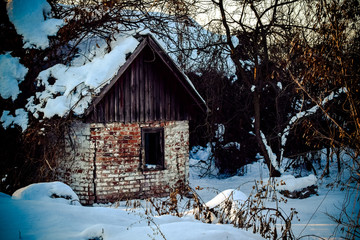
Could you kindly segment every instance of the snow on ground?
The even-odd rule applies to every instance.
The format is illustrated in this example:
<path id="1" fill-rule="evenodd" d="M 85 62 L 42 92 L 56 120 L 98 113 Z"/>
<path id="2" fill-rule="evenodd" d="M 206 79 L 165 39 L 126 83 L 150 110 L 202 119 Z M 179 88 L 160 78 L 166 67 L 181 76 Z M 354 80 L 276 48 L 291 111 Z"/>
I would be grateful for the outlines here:
<path id="1" fill-rule="evenodd" d="M 12 196 L 0 193 L 0 239 L 131 239 L 217 239 L 263 239 L 258 235 L 252 233 L 251 229 L 247 231 L 236 228 L 228 224 L 207 224 L 197 220 L 190 214 L 180 217 L 166 215 L 158 216 L 153 213 L 145 215 L 146 206 L 142 208 L 132 209 L 123 202 L 116 205 L 96 205 L 92 207 L 86 207 L 78 205 L 71 205 L 77 202 L 77 195 L 66 185 L 59 182 L 39 183 L 18 190 Z M 336 182 L 336 178 L 329 177 L 322 180 L 316 179 L 313 174 L 303 178 L 299 185 L 299 178 L 293 178 L 288 172 L 280 179 L 287 185 L 280 185 L 285 189 L 295 189 L 316 183 L 319 187 L 318 194 L 305 199 L 287 199 L 287 203 L 281 202 L 279 206 L 286 213 L 290 213 L 292 207 L 298 211 L 299 222 L 295 217 L 292 224 L 295 237 L 313 234 L 325 238 L 338 238 L 342 235 L 333 235 L 337 226 L 326 214 L 330 214 L 336 217 L 346 195 L 339 185 L 329 189 L 325 186 Z M 265 181 L 268 176 L 265 164 L 260 161 L 247 166 L 245 176 L 234 176 L 229 178 L 219 179 L 212 176 L 200 178 L 203 173 L 200 169 L 204 163 L 194 165 L 210 155 L 209 148 L 198 148 L 189 155 L 198 159 L 191 159 L 190 178 L 190 185 L 194 188 L 208 207 L 218 206 L 225 199 L 232 198 L 240 204 L 252 193 L 255 182 Z M 337 167 L 331 166 L 331 176 L 336 176 Z M 275 202 L 269 201 L 265 202 L 267 206 L 275 206 Z M 355 206 L 355 213 L 359 212 L 359 206 Z"/>
<path id="2" fill-rule="evenodd" d="M 283 190 L 294 191 L 298 191 L 313 185 L 316 185 L 317 181 L 317 179 L 314 174 L 310 174 L 309 176 L 304 177 L 296 178 L 292 175 L 286 175 L 281 177 L 273 178 L 273 182 L 274 180 L 276 187 L 275 185 L 276 190 L 280 191 Z M 268 182 L 270 180 L 268 179 L 264 179 L 264 182 Z"/>
<path id="3" fill-rule="evenodd" d="M 48 201 L 54 202 L 65 203 L 71 205 L 80 205 L 78 197 L 69 186 L 63 183 L 59 182 L 50 182 L 48 183 L 42 183 L 32 184 L 26 187 L 19 189 L 13 193 L 12 198 L 18 200 L 36 200 L 45 202 Z"/>
<path id="4" fill-rule="evenodd" d="M 316 235 L 325 238 L 338 237 L 342 235 L 337 231 L 341 228 L 337 228 L 337 224 L 331 220 L 328 214 L 333 216 L 338 217 L 347 194 L 343 186 L 336 184 L 338 178 L 336 162 L 333 162 L 330 167 L 331 172 L 330 176 L 320 180 L 316 179 L 314 175 L 310 174 L 306 177 L 300 179 L 296 178 L 287 172 L 281 178 L 277 179 L 277 182 L 285 181 L 286 185 L 279 185 L 277 190 L 297 190 L 315 183 L 318 185 L 318 194 L 305 199 L 290 199 L 278 194 L 278 197 L 282 197 L 286 199 L 287 203 L 280 203 L 280 208 L 289 214 L 294 207 L 298 213 L 297 215 L 300 221 L 294 219 L 292 224 L 295 237 L 307 235 Z M 190 171 L 190 184 L 193 189 L 198 188 L 197 192 L 204 202 L 210 201 L 214 196 L 227 189 L 235 189 L 243 193 L 248 196 L 253 192 L 253 186 L 255 186 L 255 182 L 261 181 L 266 182 L 269 176 L 266 165 L 260 161 L 246 166 L 246 174 L 243 176 L 234 176 L 229 178 L 221 179 L 213 177 L 201 178 L 203 169 L 199 168 L 199 165 L 194 164 L 196 159 L 190 159 L 190 164 L 194 163 Z M 352 201 L 348 202 L 350 214 L 353 211 L 356 215 L 360 210 L 360 206 Z M 205 155 L 210 149 L 203 148 L 189 156 L 196 156 Z M 345 172 L 341 173 L 344 180 L 349 177 L 349 172 Z M 275 206 L 275 202 L 270 201 L 265 204 L 268 206 Z M 352 200 L 357 192 L 348 192 L 353 195 Z M 332 188 L 326 186 L 334 186 Z"/>
<path id="5" fill-rule="evenodd" d="M 213 208 L 224 202 L 224 201 L 228 199 L 238 204 L 240 204 L 245 201 L 247 200 L 248 196 L 247 196 L 242 192 L 238 190 L 234 189 L 228 189 L 223 191 L 209 201 L 205 203 L 206 206 L 210 208 Z"/>
<path id="6" fill-rule="evenodd" d="M 134 211 L 127 211 L 123 208 L 95 207 L 87 207 L 70 205 L 65 201 L 55 201 L 51 200 L 51 194 L 70 196 L 75 198 L 74 194 L 68 186 L 60 183 L 43 184 L 34 184 L 19 190 L 14 193 L 12 198 L 4 194 L 0 194 L 0 239 L 77 239 L 104 239 L 109 240 L 114 239 L 137 239 L 141 240 L 146 239 L 207 239 L 211 240 L 226 239 L 262 239 L 259 235 L 255 235 L 250 232 L 235 228 L 230 225 L 224 225 L 206 224 L 199 221 L 195 220 L 193 216 L 186 216 L 181 218 L 169 215 L 148 217 L 144 215 L 143 211 L 138 210 Z"/>

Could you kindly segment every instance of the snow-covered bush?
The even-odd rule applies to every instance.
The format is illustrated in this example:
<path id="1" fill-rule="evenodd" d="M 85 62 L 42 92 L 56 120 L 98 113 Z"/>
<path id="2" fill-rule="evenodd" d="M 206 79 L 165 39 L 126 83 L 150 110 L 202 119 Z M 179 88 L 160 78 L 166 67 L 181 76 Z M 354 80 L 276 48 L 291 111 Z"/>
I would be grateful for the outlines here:
<path id="1" fill-rule="evenodd" d="M 190 174 L 194 177 L 214 176 L 218 175 L 218 169 L 216 168 L 214 160 L 210 143 L 208 143 L 206 147 L 199 146 L 195 146 L 190 150 L 189 155 L 191 170 Z"/>
<path id="2" fill-rule="evenodd" d="M 61 182 L 49 182 L 47 183 L 38 183 L 32 184 L 23 188 L 19 189 L 13 193 L 12 198 L 19 200 L 29 200 L 48 201 L 66 204 L 73 205 L 80 205 L 78 196 L 76 194 L 69 186 Z"/>
<path id="3" fill-rule="evenodd" d="M 265 238 L 277 239 L 279 234 L 284 239 L 294 239 L 291 226 L 291 221 L 297 213 L 293 208 L 289 215 L 278 207 L 278 203 L 282 202 L 286 203 L 286 199 L 282 198 L 277 198 L 275 188 L 267 188 L 268 194 L 271 198 L 264 198 L 263 195 L 257 193 L 256 188 L 254 192 L 248 196 L 238 189 L 228 189 L 221 192 L 211 200 L 205 203 L 197 192 L 197 190 L 202 190 L 201 186 L 193 189 L 188 186 L 183 186 L 180 188 L 174 189 L 169 198 L 161 199 L 148 199 L 144 208 L 146 216 L 161 215 L 172 215 L 180 217 L 188 216 L 192 216 L 196 219 L 208 224 L 230 224 L 235 227 L 253 231 L 253 233 L 258 233 Z M 139 201 L 135 201 L 128 205 L 133 209 L 143 205 Z M 267 207 L 265 203 L 269 200 L 277 201 L 276 207 Z M 189 198 L 185 197 L 184 192 L 186 194 Z"/>

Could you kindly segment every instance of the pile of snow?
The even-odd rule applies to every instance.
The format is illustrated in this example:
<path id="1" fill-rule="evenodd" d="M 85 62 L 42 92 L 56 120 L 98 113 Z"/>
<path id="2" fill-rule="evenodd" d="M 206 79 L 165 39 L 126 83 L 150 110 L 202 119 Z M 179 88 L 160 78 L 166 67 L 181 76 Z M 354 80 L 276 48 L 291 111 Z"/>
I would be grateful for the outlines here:
<path id="1" fill-rule="evenodd" d="M 0 73 L 1 71 L 0 80 L 0 96 L 4 99 L 10 98 L 14 101 L 16 100 L 18 95 L 20 92 L 18 85 L 24 80 L 24 78 L 28 71 L 28 69 L 19 63 L 19 58 L 13 57 L 8 53 L 3 54 L 5 55 L 0 55 Z"/>
<path id="2" fill-rule="evenodd" d="M 7 11 L 10 21 L 13 23 L 18 34 L 23 35 L 25 44 L 24 47 L 27 48 L 34 48 L 32 47 L 43 49 L 47 48 L 49 45 L 49 41 L 48 36 L 52 36 L 56 35 L 60 27 L 64 24 L 64 20 L 58 19 L 50 18 L 51 7 L 46 0 L 34 0 L 30 1 L 26 0 L 15 0 L 7 2 Z"/>
<path id="3" fill-rule="evenodd" d="M 299 191 L 303 189 L 317 184 L 317 179 L 315 175 L 311 174 L 311 175 L 305 177 L 295 178 L 294 176 L 290 175 L 285 175 L 280 177 L 274 178 L 276 190 L 281 191 L 288 191 L 292 192 L 295 191 Z M 267 182 L 266 179 L 265 182 Z"/>
<path id="4" fill-rule="evenodd" d="M 239 190 L 233 189 L 228 189 L 226 190 L 225 190 L 220 193 L 211 200 L 206 203 L 205 205 L 210 208 L 214 208 L 223 204 L 227 201 L 230 201 L 238 206 L 247 200 L 248 197 L 244 193 Z"/>
<path id="5" fill-rule="evenodd" d="M 18 200 L 35 200 L 44 202 L 48 202 L 48 201 L 52 202 L 63 203 L 71 205 L 80 205 L 78 196 L 76 194 L 69 186 L 61 182 L 48 182 L 44 183 L 40 183 L 32 184 L 26 187 L 19 189 L 13 193 L 12 198 Z"/>
<path id="6" fill-rule="evenodd" d="M 304 177 L 300 177 L 296 178 L 292 175 L 284 175 L 280 177 L 267 178 L 263 180 L 257 182 L 257 186 L 260 191 L 267 189 L 270 187 L 288 198 L 297 198 L 301 199 L 310 197 L 312 195 L 317 194 L 318 187 L 317 183 L 317 179 L 315 175 L 311 174 L 311 175 Z"/>

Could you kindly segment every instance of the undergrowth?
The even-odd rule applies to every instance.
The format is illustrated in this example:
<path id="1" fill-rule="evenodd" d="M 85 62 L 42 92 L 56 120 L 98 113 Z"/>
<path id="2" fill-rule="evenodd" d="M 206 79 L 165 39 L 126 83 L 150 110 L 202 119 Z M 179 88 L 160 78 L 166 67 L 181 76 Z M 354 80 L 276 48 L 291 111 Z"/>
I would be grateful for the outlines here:
<path id="1" fill-rule="evenodd" d="M 199 220 L 205 223 L 214 224 L 230 224 L 235 227 L 258 233 L 263 237 L 269 239 L 295 239 L 291 226 L 292 221 L 297 213 L 295 209 L 291 209 L 289 214 L 285 213 L 279 206 L 280 201 L 286 203 L 286 199 L 278 196 L 271 184 L 263 185 L 260 190 L 256 182 L 252 194 L 244 201 L 237 201 L 231 193 L 223 202 L 216 206 L 211 208 L 206 205 L 197 192 L 202 189 L 199 186 L 194 189 L 186 185 L 182 185 L 176 188 L 170 193 L 169 197 L 161 199 L 157 198 L 151 198 L 147 199 L 145 205 L 139 200 L 131 200 L 126 203 L 127 209 L 134 209 L 143 208 L 144 212 L 144 217 L 152 227 L 154 232 L 161 235 L 165 239 L 165 237 L 152 219 L 152 217 L 160 215 L 171 215 L 181 217 L 189 215 L 193 215 L 195 219 Z M 269 207 L 265 205 L 269 201 L 275 202 L 275 207 Z"/>

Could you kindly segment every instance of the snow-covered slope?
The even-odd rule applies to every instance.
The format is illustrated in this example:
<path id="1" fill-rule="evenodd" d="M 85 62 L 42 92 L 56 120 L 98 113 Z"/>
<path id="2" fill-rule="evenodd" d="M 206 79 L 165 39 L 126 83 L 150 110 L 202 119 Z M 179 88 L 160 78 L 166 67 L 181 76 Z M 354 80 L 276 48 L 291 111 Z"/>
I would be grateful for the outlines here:
<path id="1" fill-rule="evenodd" d="M 330 176 L 320 179 L 309 173 L 307 177 L 297 178 L 293 176 L 291 171 L 285 172 L 283 176 L 275 180 L 277 183 L 284 182 L 276 187 L 278 191 L 287 190 L 292 191 L 301 189 L 314 184 L 318 185 L 318 193 L 305 199 L 294 199 L 286 198 L 278 192 L 277 197 L 286 199 L 286 203 L 282 202 L 279 206 L 285 213 L 289 214 L 292 209 L 296 209 L 299 220 L 295 218 L 292 223 L 294 233 L 296 237 L 307 235 L 314 235 L 322 237 L 326 239 L 333 237 L 336 239 L 346 234 L 341 229 L 329 216 L 339 217 L 343 208 L 345 208 L 348 215 L 356 219 L 356 215 L 360 212 L 360 206 L 355 184 L 351 185 L 348 181 L 351 174 L 351 169 L 343 169 L 339 176 L 336 162 L 332 162 L 330 168 Z M 198 176 L 203 174 L 203 169 L 198 161 L 203 160 L 207 152 L 206 148 L 197 147 L 197 155 L 193 154 L 189 156 L 194 158 L 190 160 L 192 168 L 190 168 L 190 184 L 193 189 L 198 189 L 197 192 L 204 202 L 212 201 L 215 195 L 224 196 L 220 193 L 225 190 L 232 189 L 239 191 L 248 196 L 255 193 L 254 185 L 268 182 L 269 175 L 267 167 L 261 160 L 245 167 L 245 175 L 221 179 L 211 176 L 203 178 Z M 270 201 L 266 201 L 266 206 L 272 207 L 276 207 L 275 202 Z M 326 156 L 325 151 L 322 155 L 322 166 L 324 167 L 326 163 Z M 342 155 L 343 163 L 347 165 L 347 155 Z M 343 216 L 342 220 L 347 220 Z M 346 183 L 346 186 L 340 183 Z"/>
<path id="2" fill-rule="evenodd" d="M 54 194 L 58 196 L 65 195 L 70 195 L 75 198 L 72 191 L 66 185 L 59 183 L 35 184 L 18 191 L 14 193 L 13 198 L 4 194 L 0 194 L 0 239 L 4 240 L 11 239 L 62 239 L 73 240 L 85 239 L 83 240 L 94 239 L 114 240 L 123 239 L 162 239 L 175 240 L 192 239 L 196 240 L 201 239 L 215 240 L 222 239 L 262 239 L 261 237 L 250 232 L 232 227 L 231 225 L 222 225 L 206 224 L 196 220 L 191 216 L 182 217 L 182 218 L 167 215 L 161 216 L 146 216 L 142 210 L 127 211 L 123 208 L 95 207 L 86 207 L 69 205 L 63 201 L 55 201 L 48 196 Z"/>
<path id="3" fill-rule="evenodd" d="M 191 213 L 180 218 L 168 215 L 159 216 L 151 214 L 146 215 L 146 204 L 144 208 L 130 209 L 125 207 L 126 203 L 120 203 L 120 205 L 87 207 L 70 205 L 66 199 L 76 199 L 76 196 L 69 187 L 61 183 L 44 183 L 31 185 L 15 192 L 12 198 L 5 194 L 0 194 L 0 239 L 95 239 L 164 239 L 250 239 L 261 239 L 261 237 L 250 232 L 235 228 L 227 224 L 206 224 L 196 220 Z M 299 221 L 295 218 L 292 223 L 293 230 L 296 237 L 307 235 L 316 235 L 324 238 L 345 236 L 339 230 L 336 223 L 331 220 L 327 214 L 337 217 L 344 203 L 344 199 L 350 199 L 347 194 L 357 194 L 351 191 L 345 194 L 343 187 L 334 185 L 338 178 L 335 163 L 331 168 L 331 176 L 318 181 L 318 194 L 305 199 L 286 199 L 286 204 L 283 200 L 279 206 L 285 213 L 290 213 L 292 208 L 297 209 Z M 199 165 L 190 168 L 191 174 L 190 183 L 193 188 L 198 188 L 197 192 L 208 207 L 216 207 L 228 198 L 234 199 L 240 204 L 244 202 L 247 196 L 253 194 L 255 182 L 265 181 L 268 176 L 266 167 L 261 161 L 247 166 L 246 175 L 222 179 L 211 177 L 199 178 Z M 348 204 L 348 214 L 358 213 L 360 206 L 351 200 Z M 286 173 L 282 180 L 289 183 L 297 183 L 290 174 Z M 275 202 L 265 200 L 266 206 L 275 207 Z M 349 172 L 344 171 L 342 176 L 344 180 L 349 176 Z M 206 151 L 205 147 L 203 154 L 191 155 L 203 158 Z M 314 183 L 314 176 L 307 177 L 310 183 Z M 56 200 L 55 196 L 64 196 L 63 200 Z M 193 163 L 203 159 L 192 159 Z M 289 184 L 286 188 L 293 188 Z M 334 188 L 328 188 L 331 184 Z"/>

